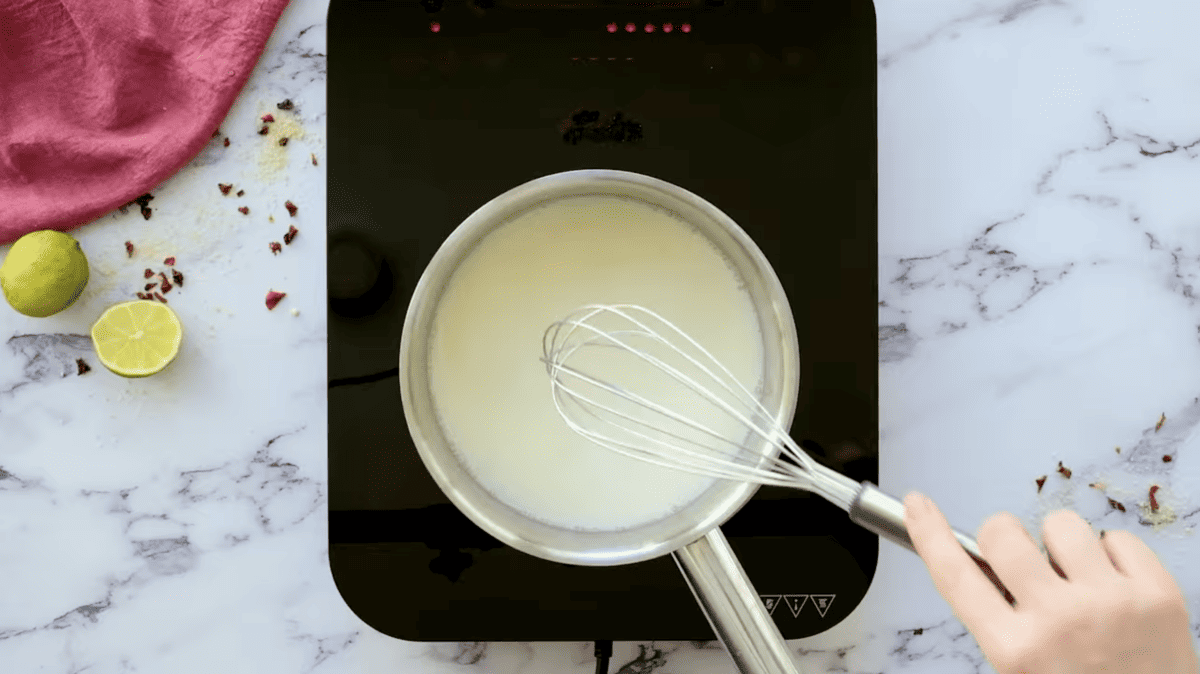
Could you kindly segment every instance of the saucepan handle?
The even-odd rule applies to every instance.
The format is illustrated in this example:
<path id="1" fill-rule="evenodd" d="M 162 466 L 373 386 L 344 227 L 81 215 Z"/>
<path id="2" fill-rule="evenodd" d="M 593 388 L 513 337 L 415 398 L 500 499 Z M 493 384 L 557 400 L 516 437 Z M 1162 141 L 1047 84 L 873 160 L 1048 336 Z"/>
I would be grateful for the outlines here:
<path id="1" fill-rule="evenodd" d="M 863 481 L 861 490 L 851 505 L 849 512 L 850 519 L 862 527 L 914 552 L 915 548 L 909 535 L 904 520 L 905 509 L 903 502 L 879 490 L 870 481 Z M 971 536 L 956 529 L 952 529 L 954 535 L 963 548 L 1010 603 L 1014 604 L 1014 599 L 995 574 L 991 567 L 982 557 L 976 541 Z"/>
<path id="2" fill-rule="evenodd" d="M 696 541 L 672 553 L 683 575 L 715 633 L 742 674 L 800 674 L 779 630 L 718 526 Z"/>

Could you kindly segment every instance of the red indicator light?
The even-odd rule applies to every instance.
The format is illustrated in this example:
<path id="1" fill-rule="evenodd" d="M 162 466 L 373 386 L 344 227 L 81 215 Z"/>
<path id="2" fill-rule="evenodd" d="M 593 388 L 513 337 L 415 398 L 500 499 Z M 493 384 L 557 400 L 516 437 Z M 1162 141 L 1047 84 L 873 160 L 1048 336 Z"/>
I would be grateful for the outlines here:
<path id="1" fill-rule="evenodd" d="M 689 23 L 685 23 L 681 25 L 681 27 L 682 32 L 689 33 L 691 32 L 691 26 Z"/>
<path id="2" fill-rule="evenodd" d="M 662 28 L 664 33 L 668 33 L 672 32 L 674 27 L 672 23 L 665 23 Z"/>
<path id="3" fill-rule="evenodd" d="M 627 23 L 625 27 L 626 31 L 630 33 L 635 32 L 636 28 L 635 24 L 631 23 Z"/>
<path id="4" fill-rule="evenodd" d="M 432 22 L 430 25 L 431 32 L 436 33 L 440 32 L 441 28 L 440 23 L 436 22 Z"/>
<path id="5" fill-rule="evenodd" d="M 609 23 L 607 26 L 607 31 L 610 33 L 614 33 L 618 30 L 618 26 L 614 21 L 613 23 Z"/>
<path id="6" fill-rule="evenodd" d="M 645 32 L 648 33 L 653 33 L 655 29 L 654 25 L 652 24 L 646 24 L 644 28 Z"/>

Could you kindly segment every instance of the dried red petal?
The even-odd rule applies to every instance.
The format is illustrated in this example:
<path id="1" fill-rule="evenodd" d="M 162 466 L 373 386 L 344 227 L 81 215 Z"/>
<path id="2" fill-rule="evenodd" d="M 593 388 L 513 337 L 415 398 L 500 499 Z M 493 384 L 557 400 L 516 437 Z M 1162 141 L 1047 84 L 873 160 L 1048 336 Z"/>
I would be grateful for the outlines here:
<path id="1" fill-rule="evenodd" d="M 270 242 L 269 248 L 273 254 L 277 254 L 282 251 L 282 246 L 277 242 Z"/>
<path id="2" fill-rule="evenodd" d="M 142 292 L 137 292 L 136 295 L 139 299 L 147 300 L 152 299 L 152 296 L 146 293 Z"/>
<path id="3" fill-rule="evenodd" d="M 220 134 L 220 130 L 218 127 L 213 133 L 212 138 L 215 138 L 219 136 Z"/>
<path id="4" fill-rule="evenodd" d="M 1125 506 L 1119 502 L 1115 500 L 1108 496 L 1108 502 L 1111 507 L 1121 511 L 1121 512 L 1125 512 L 1126 510 Z"/>
<path id="5" fill-rule="evenodd" d="M 259 131 L 259 135 L 264 135 L 268 134 L 270 128 L 264 125 Z"/>
<path id="6" fill-rule="evenodd" d="M 166 294 L 171 290 L 173 286 L 164 278 L 161 284 L 161 289 L 162 293 Z"/>
<path id="7" fill-rule="evenodd" d="M 243 206 L 238 208 L 239 212 L 243 213 L 244 215 L 248 215 L 249 211 L 248 207 Z"/>
<path id="8" fill-rule="evenodd" d="M 144 278 L 148 279 L 154 276 L 154 272 L 151 269 L 147 268 L 144 272 Z"/>
<path id="9" fill-rule="evenodd" d="M 144 288 L 145 291 L 149 291 L 156 287 L 159 284 L 156 282 L 152 282 L 145 285 Z"/>
<path id="10" fill-rule="evenodd" d="M 160 294 L 160 293 L 156 292 L 152 294 L 154 297 L 163 303 L 166 304 L 168 303 L 166 299 Z"/>
<path id="11" fill-rule="evenodd" d="M 1159 505 L 1155 496 L 1160 487 L 1157 485 L 1152 485 L 1149 490 L 1149 497 L 1151 508 L 1151 512 L 1158 512 Z"/>
<path id="12" fill-rule="evenodd" d="M 81 376 L 91 370 L 90 366 L 81 358 L 76 360 L 78 370 L 77 375 Z"/>
<path id="13" fill-rule="evenodd" d="M 278 143 L 281 146 L 286 146 L 288 143 L 288 138 L 286 137 L 281 137 Z"/>
<path id="14" fill-rule="evenodd" d="M 164 260 L 164 264 L 168 266 L 174 266 L 176 262 L 176 258 L 174 256 L 170 256 L 172 257 L 169 257 Z"/>
<path id="15" fill-rule="evenodd" d="M 224 145 L 225 147 L 229 147 L 230 145 L 230 141 L 228 137 L 227 136 L 224 140 Z"/>
<path id="16" fill-rule="evenodd" d="M 219 183 L 218 186 L 220 190 L 223 195 L 228 195 L 232 187 L 232 184 L 223 184 Z"/>
<path id="17" fill-rule="evenodd" d="M 288 232 L 284 236 L 284 243 L 290 245 L 291 242 L 299 232 L 294 226 L 290 226 Z"/>
<path id="18" fill-rule="evenodd" d="M 179 272 L 175 270 L 172 270 L 172 275 L 175 285 L 182 287 L 184 280 L 184 276 Z"/>
<path id="19" fill-rule="evenodd" d="M 127 256 L 131 258 L 134 253 L 135 249 L 134 245 L 129 241 L 125 241 L 125 248 L 127 252 Z"/>
<path id="20" fill-rule="evenodd" d="M 1070 478 L 1072 474 L 1071 470 L 1063 466 L 1061 460 L 1058 464 L 1058 472 L 1066 478 Z"/>
<path id="21" fill-rule="evenodd" d="M 1168 463 L 1172 461 L 1173 457 L 1170 455 L 1165 455 L 1161 458 L 1164 463 Z"/>
<path id="22" fill-rule="evenodd" d="M 285 99 L 284 101 L 277 104 L 277 108 L 281 110 L 291 110 L 294 106 L 293 102 L 289 99 Z"/>
<path id="23" fill-rule="evenodd" d="M 263 116 L 262 116 L 261 120 L 264 122 L 275 122 L 274 118 L 271 114 L 267 114 Z"/>
<path id="24" fill-rule="evenodd" d="M 285 201 L 285 206 L 292 217 L 294 217 L 298 211 L 298 207 L 293 204 L 290 200 Z"/>
<path id="25" fill-rule="evenodd" d="M 143 205 L 141 208 L 141 213 L 146 221 L 151 218 L 152 209 Z"/>
<path id="26" fill-rule="evenodd" d="M 154 199 L 153 195 L 146 193 L 134 199 L 130 204 L 136 204 L 143 207 L 148 206 L 149 201 Z"/>
<path id="27" fill-rule="evenodd" d="M 235 195 L 239 197 L 244 196 L 245 193 L 244 190 L 239 190 Z"/>
<path id="28" fill-rule="evenodd" d="M 317 157 L 316 159 L 315 153 L 310 153 L 310 154 L 312 165 L 317 166 L 318 164 Z"/>
<path id="29" fill-rule="evenodd" d="M 271 290 L 268 293 L 266 297 L 266 305 L 269 310 L 273 310 L 284 297 L 286 297 L 286 293 L 282 293 Z"/>
<path id="30" fill-rule="evenodd" d="M 1046 476 L 1042 476 L 1036 480 L 1037 486 L 1037 493 L 1041 494 L 1040 493 L 1047 478 Z"/>

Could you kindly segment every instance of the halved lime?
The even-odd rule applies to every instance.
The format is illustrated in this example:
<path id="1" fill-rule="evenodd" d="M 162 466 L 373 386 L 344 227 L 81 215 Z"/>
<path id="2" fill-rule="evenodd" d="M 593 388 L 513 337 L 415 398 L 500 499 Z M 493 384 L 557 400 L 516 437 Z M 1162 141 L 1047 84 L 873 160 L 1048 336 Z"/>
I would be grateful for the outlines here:
<path id="1" fill-rule="evenodd" d="M 137 300 L 110 306 L 92 326 L 91 334 L 97 356 L 103 365 L 116 374 L 126 377 L 145 377 L 160 372 L 177 356 L 182 341 L 183 327 L 176 314 L 167 305 L 154 301 Z"/>

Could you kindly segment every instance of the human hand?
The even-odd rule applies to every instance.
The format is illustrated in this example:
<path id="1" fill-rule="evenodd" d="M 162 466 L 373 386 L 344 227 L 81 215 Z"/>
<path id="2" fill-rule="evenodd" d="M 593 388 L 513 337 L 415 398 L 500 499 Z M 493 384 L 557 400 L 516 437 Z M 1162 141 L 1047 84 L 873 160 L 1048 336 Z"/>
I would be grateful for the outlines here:
<path id="1" fill-rule="evenodd" d="M 1017 602 L 1011 606 L 953 536 L 947 520 L 933 502 L 914 491 L 905 498 L 905 524 L 916 551 L 926 564 L 936 588 L 974 637 L 986 657 L 999 674 L 1199 674 L 1200 666 L 1190 630 L 1187 603 L 1178 585 L 1153 552 L 1135 534 L 1117 529 L 1097 538 L 1088 523 L 1073 511 L 1057 511 L 1044 518 L 1043 537 L 1047 550 L 1065 576 L 1059 576 L 1018 519 L 1005 511 L 992 516 L 979 529 L 977 541 L 983 557 Z"/>

